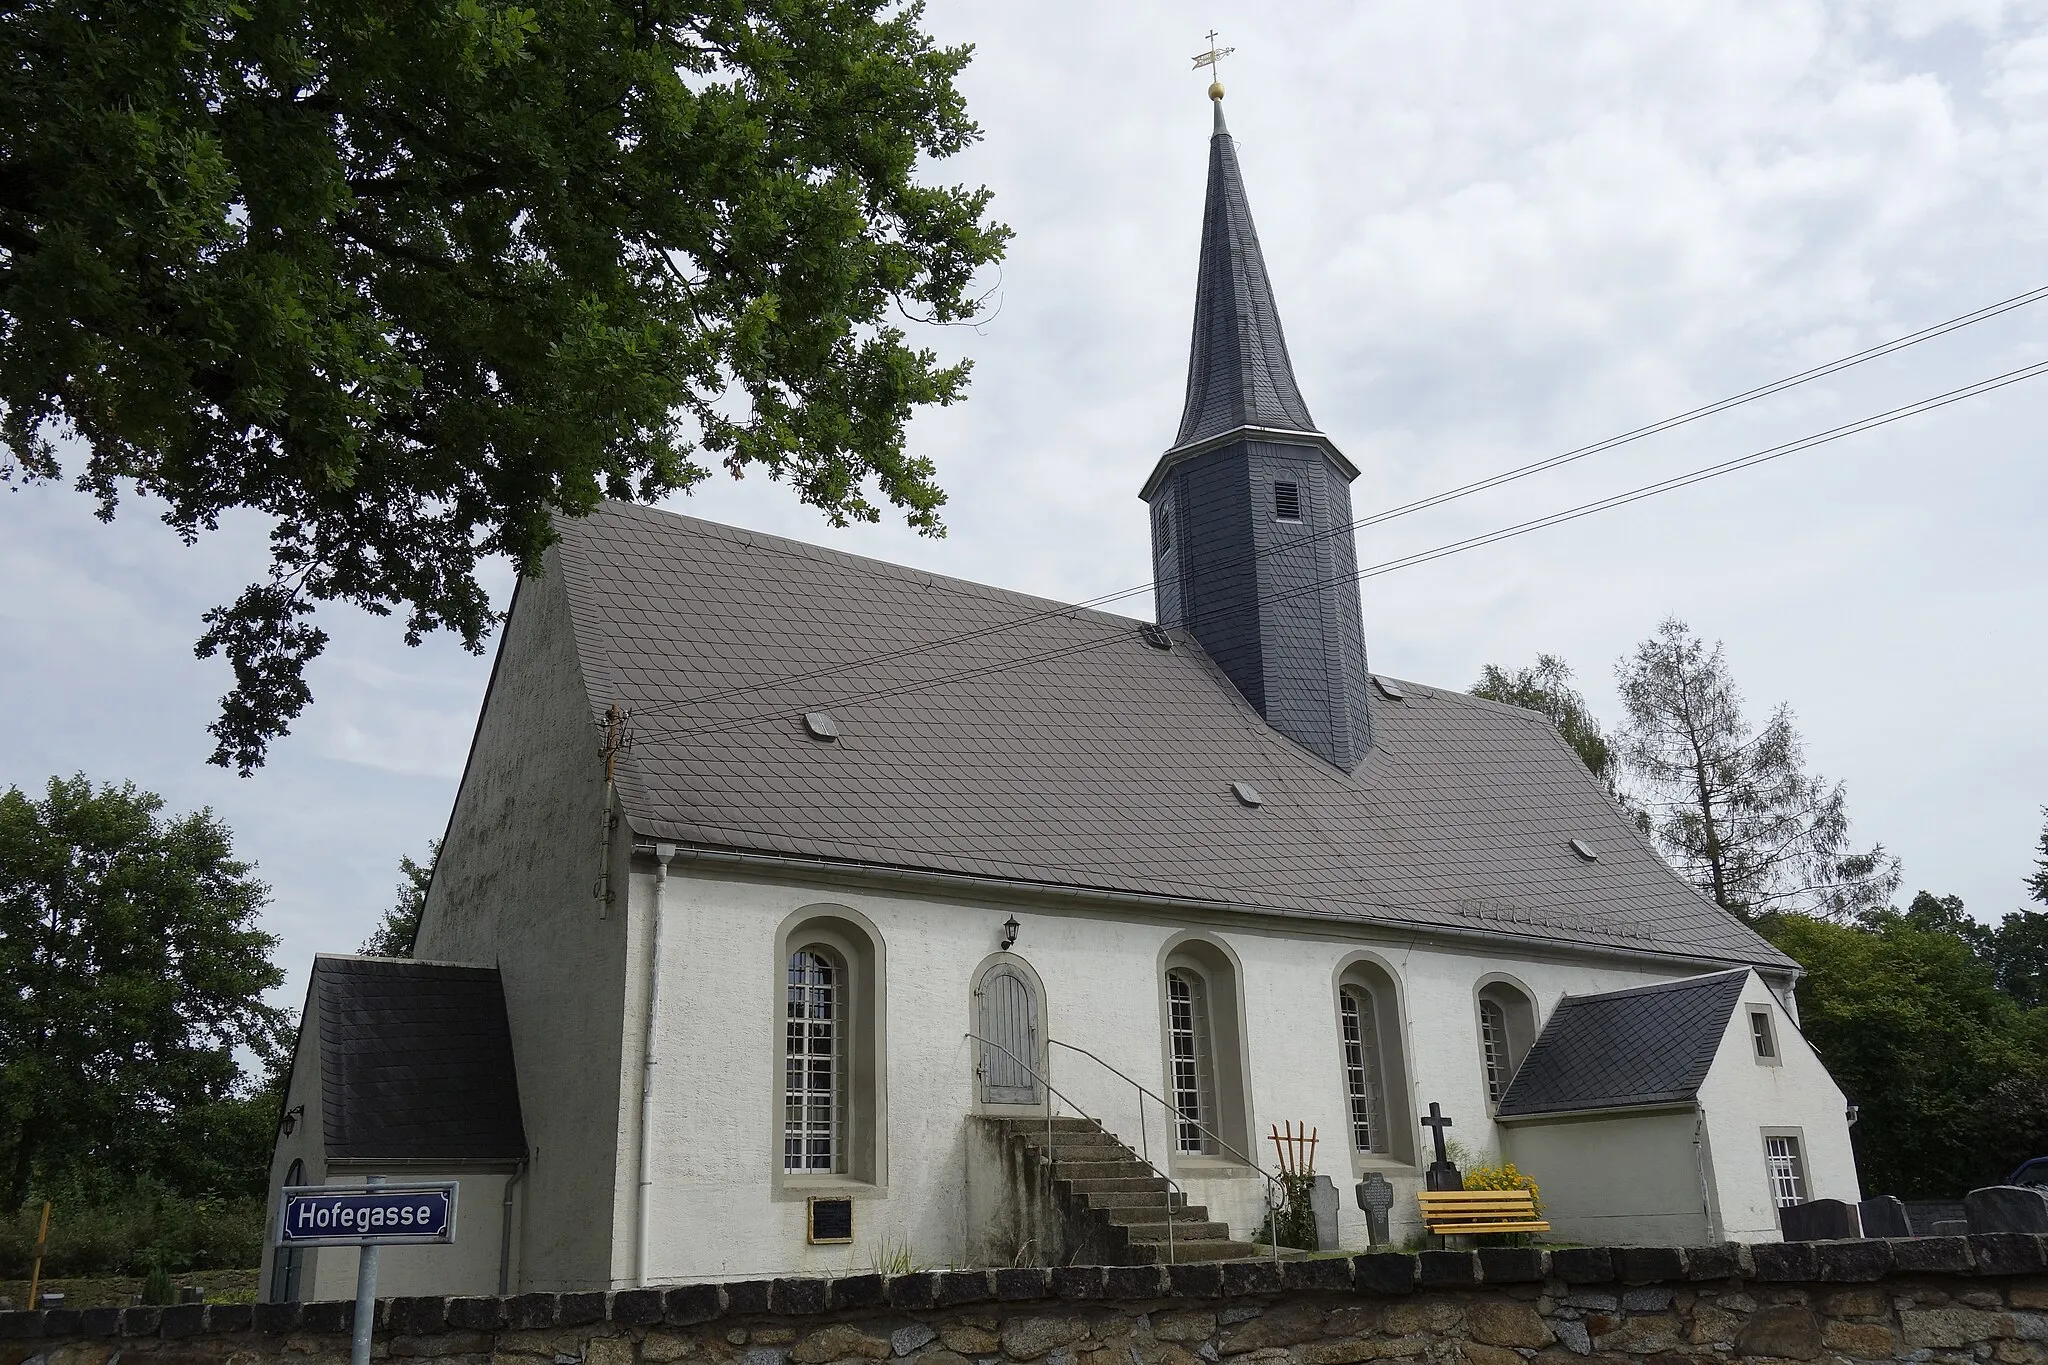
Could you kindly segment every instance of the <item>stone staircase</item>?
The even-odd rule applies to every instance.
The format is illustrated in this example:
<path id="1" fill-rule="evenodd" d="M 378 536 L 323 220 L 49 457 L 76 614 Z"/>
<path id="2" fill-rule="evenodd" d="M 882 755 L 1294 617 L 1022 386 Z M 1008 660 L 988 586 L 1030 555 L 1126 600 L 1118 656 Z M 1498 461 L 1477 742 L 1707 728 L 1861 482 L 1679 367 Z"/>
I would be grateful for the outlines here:
<path id="1" fill-rule="evenodd" d="M 1190 1204 L 1134 1152 L 1090 1118 L 1052 1118 L 1049 1133 L 1046 1119 L 1000 1119 L 1006 1140 L 1023 1145 L 1025 1157 L 1051 1176 L 1045 1187 L 1059 1207 L 1066 1233 L 1068 1263 L 1133 1265 L 1241 1259 L 1259 1254 L 1249 1242 L 1232 1240 L 1228 1224 L 1211 1220 L 1205 1207 Z"/>

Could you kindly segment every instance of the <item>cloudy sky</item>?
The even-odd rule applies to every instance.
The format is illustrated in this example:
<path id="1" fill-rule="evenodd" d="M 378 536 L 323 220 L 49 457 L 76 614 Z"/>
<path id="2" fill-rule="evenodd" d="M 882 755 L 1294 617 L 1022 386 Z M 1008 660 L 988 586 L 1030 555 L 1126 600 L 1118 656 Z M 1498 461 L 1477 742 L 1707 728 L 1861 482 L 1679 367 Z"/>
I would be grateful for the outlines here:
<path id="1" fill-rule="evenodd" d="M 978 45 L 964 85 L 987 140 L 935 176 L 988 184 L 1017 235 L 986 326 L 937 332 L 930 344 L 976 362 L 969 401 L 919 420 L 913 443 L 937 461 L 951 497 L 944 540 L 886 525 L 835 531 L 770 482 L 715 482 L 686 502 L 693 513 L 1061 599 L 1140 585 L 1149 574 L 1138 487 L 1179 419 L 1209 125 L 1204 79 L 1189 66 L 1212 25 L 1230 46 L 1227 107 L 1303 390 L 1319 423 L 1363 469 L 1353 497 L 1362 514 L 1600 439 L 2048 283 L 2048 4 L 1969 0 L 1581 3 L 997 4 L 948 1 L 929 13 L 941 38 Z M 1438 685 L 1469 686 L 1481 666 L 1561 653 L 1611 725 L 1614 662 L 1670 613 L 1723 642 L 1755 714 L 1789 701 L 1818 770 L 1847 782 L 1856 836 L 1902 855 L 1907 887 L 1958 893 L 1981 916 L 2017 908 L 2048 801 L 2047 378 L 1701 486 L 1364 584 L 1374 668 Z M 191 657 L 201 613 L 261 573 L 263 526 L 244 518 L 188 549 L 136 504 L 111 528 L 62 486 L 0 495 L 0 781 L 38 788 L 53 772 L 138 781 L 181 810 L 212 805 L 271 883 L 293 1005 L 313 951 L 354 949 L 390 901 L 400 854 L 419 855 L 443 827 L 490 664 L 440 640 L 408 650 L 392 622 L 328 611 L 334 642 L 311 676 L 317 703 L 260 776 L 244 782 L 203 763 L 226 666 Z M 1487 494 L 1371 528 L 1359 556 L 1376 563 L 1774 444 L 2048 358 L 2048 301 L 1822 383 Z"/>

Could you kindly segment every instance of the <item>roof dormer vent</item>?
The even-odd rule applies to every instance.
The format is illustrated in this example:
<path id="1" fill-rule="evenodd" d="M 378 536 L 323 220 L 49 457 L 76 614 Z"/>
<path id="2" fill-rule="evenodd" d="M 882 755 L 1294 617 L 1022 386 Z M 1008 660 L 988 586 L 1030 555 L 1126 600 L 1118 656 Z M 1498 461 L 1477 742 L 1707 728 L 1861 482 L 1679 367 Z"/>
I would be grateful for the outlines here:
<path id="1" fill-rule="evenodd" d="M 1374 674 L 1373 679 L 1374 685 L 1381 694 L 1388 699 L 1396 701 L 1405 701 L 1405 693 L 1398 685 L 1381 675 Z"/>
<path id="2" fill-rule="evenodd" d="M 1157 623 L 1145 622 L 1140 625 L 1139 633 L 1144 642 L 1152 648 L 1164 651 L 1171 650 L 1173 646 L 1171 638 L 1165 629 Z"/>
<path id="3" fill-rule="evenodd" d="M 1231 784 L 1233 793 L 1239 802 L 1248 808 L 1257 808 L 1263 805 L 1263 798 L 1257 789 L 1247 782 L 1235 781 Z"/>
<path id="4" fill-rule="evenodd" d="M 804 728 L 810 737 L 821 742 L 836 742 L 840 735 L 840 729 L 835 717 L 825 711 L 806 712 L 803 717 Z"/>
<path id="5" fill-rule="evenodd" d="M 1581 839 L 1575 838 L 1570 841 L 1570 848 L 1581 859 L 1588 862 L 1596 861 L 1599 857 L 1599 853 L 1596 847 Z"/>

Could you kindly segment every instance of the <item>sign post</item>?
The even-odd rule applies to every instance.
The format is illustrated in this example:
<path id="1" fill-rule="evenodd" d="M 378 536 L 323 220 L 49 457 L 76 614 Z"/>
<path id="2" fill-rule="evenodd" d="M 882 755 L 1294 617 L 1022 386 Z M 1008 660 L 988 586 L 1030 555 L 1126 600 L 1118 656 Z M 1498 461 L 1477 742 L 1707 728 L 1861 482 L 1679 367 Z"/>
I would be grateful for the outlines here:
<path id="1" fill-rule="evenodd" d="M 390 1184 L 381 1177 L 371 1176 L 360 1186 L 333 1185 L 288 1187 L 282 1191 L 279 1219 L 273 1240 L 277 1247 L 354 1246 L 359 1249 L 358 1285 L 352 1328 L 351 1365 L 369 1365 L 380 1247 L 389 1244 L 452 1244 L 455 1234 L 458 1181 Z"/>

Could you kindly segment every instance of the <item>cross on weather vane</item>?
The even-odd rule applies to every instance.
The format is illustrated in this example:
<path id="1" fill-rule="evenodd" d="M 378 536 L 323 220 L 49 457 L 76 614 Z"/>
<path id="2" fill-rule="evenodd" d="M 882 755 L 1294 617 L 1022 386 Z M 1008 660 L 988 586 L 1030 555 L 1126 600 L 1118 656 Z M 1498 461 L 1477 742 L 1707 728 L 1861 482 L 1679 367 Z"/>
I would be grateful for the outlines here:
<path id="1" fill-rule="evenodd" d="M 1223 92 L 1220 76 L 1220 61 L 1235 52 L 1234 47 L 1217 47 L 1216 42 L 1218 34 L 1212 29 L 1206 36 L 1210 46 L 1207 51 L 1193 57 L 1193 68 L 1198 69 L 1206 66 L 1212 70 L 1212 82 L 1209 92 L 1211 99 L 1220 99 Z"/>

